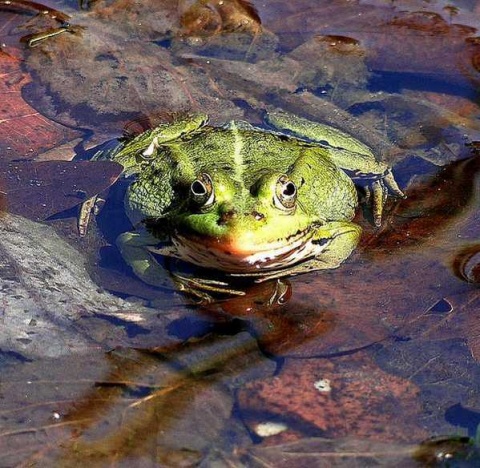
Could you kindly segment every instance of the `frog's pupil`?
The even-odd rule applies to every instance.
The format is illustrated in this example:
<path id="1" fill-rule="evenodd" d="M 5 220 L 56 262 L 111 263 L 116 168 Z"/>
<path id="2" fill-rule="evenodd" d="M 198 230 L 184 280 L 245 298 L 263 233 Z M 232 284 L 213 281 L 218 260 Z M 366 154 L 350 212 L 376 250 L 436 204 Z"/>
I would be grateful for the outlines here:
<path id="1" fill-rule="evenodd" d="M 295 183 L 294 185 L 292 182 L 288 182 L 285 186 L 283 191 L 283 195 L 289 197 L 291 197 L 295 195 L 296 191 Z"/>
<path id="2" fill-rule="evenodd" d="M 207 191 L 206 187 L 201 181 L 197 180 L 193 182 L 191 186 L 192 193 L 197 196 L 202 196 L 207 194 Z"/>

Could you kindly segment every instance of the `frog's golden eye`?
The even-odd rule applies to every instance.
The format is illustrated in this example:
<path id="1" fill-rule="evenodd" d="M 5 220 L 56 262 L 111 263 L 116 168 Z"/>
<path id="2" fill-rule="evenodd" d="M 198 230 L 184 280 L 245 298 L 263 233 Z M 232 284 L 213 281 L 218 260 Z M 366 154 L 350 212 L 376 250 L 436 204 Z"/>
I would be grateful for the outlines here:
<path id="1" fill-rule="evenodd" d="M 297 197 L 297 188 L 294 182 L 289 179 L 286 175 L 282 175 L 278 180 L 275 188 L 274 203 L 276 207 L 283 210 L 290 211 L 294 209 Z"/>
<path id="2" fill-rule="evenodd" d="M 211 177 L 205 173 L 201 173 L 197 179 L 193 181 L 190 187 L 190 197 L 193 202 L 197 205 L 203 207 L 208 207 L 212 205 L 215 200 L 215 196 L 213 187 L 213 183 Z"/>

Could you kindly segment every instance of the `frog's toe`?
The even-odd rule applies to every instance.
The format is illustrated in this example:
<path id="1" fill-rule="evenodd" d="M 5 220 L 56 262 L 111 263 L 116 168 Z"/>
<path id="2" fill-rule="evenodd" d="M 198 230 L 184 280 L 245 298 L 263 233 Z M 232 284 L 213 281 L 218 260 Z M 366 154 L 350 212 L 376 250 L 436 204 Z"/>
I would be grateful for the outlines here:
<path id="1" fill-rule="evenodd" d="M 365 188 L 365 203 L 371 204 L 373 220 L 375 226 L 380 228 L 382 221 L 383 209 L 388 198 L 389 194 L 404 199 L 406 198 L 406 196 L 399 187 L 391 171 L 389 169 L 382 178 L 376 180 Z"/>
<path id="2" fill-rule="evenodd" d="M 374 225 L 377 227 L 381 226 L 382 220 L 383 209 L 388 195 L 388 190 L 383 183 L 382 180 L 376 180 L 371 186 L 371 192 L 373 217 Z"/>
<path id="3" fill-rule="evenodd" d="M 88 227 L 92 213 L 96 216 L 98 216 L 105 202 L 105 200 L 96 195 L 86 200 L 80 205 L 79 212 L 77 219 L 77 226 L 78 232 L 80 237 L 85 237 L 87 233 Z"/>
<path id="4" fill-rule="evenodd" d="M 401 198 L 406 198 L 406 196 L 403 192 L 399 187 L 395 179 L 391 170 L 388 170 L 384 176 L 383 181 L 388 190 L 394 195 Z"/>
<path id="5" fill-rule="evenodd" d="M 245 295 L 244 291 L 233 289 L 228 283 L 220 281 L 201 278 L 191 278 L 180 275 L 176 273 L 171 273 L 178 290 L 204 301 L 211 302 L 213 299 L 209 293 L 230 295 Z"/>

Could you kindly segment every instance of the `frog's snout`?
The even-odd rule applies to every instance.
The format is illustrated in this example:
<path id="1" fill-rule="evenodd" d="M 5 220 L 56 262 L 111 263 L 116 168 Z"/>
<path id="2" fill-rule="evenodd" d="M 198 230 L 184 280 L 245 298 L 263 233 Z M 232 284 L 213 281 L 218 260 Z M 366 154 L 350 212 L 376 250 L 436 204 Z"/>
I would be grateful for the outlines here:
<path id="1" fill-rule="evenodd" d="M 225 225 L 237 218 L 238 218 L 238 214 L 237 210 L 233 209 L 229 209 L 221 214 L 217 222 L 218 225 Z M 244 214 L 245 219 L 252 218 L 257 221 L 261 221 L 266 218 L 265 214 L 255 210 Z"/>
<path id="2" fill-rule="evenodd" d="M 255 220 L 259 221 L 265 218 L 265 216 L 264 214 L 259 212 L 255 210 L 250 214 L 254 217 Z"/>

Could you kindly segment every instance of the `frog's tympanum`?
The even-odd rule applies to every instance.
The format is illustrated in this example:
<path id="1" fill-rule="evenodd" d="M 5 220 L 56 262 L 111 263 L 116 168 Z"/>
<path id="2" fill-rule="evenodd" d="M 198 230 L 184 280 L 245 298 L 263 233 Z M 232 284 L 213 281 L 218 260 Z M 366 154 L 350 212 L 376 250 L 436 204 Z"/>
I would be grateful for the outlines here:
<path id="1" fill-rule="evenodd" d="M 317 270 L 336 268 L 349 256 L 359 241 L 361 228 L 352 222 L 358 202 L 357 192 L 353 181 L 363 179 L 372 195 L 374 223 L 379 225 L 387 191 L 403 197 L 387 165 L 377 161 L 368 147 L 351 136 L 337 129 L 283 113 L 269 114 L 267 122 L 276 129 L 272 131 L 255 128 L 244 122 L 232 122 L 222 127 L 207 126 L 207 115 L 198 115 L 180 119 L 145 132 L 116 149 L 110 157 L 123 165 L 126 176 L 135 176 L 126 193 L 126 211 L 136 230 L 119 235 L 117 243 L 124 258 L 138 276 L 148 284 L 160 285 L 165 283 L 165 275 L 153 253 L 178 258 L 195 265 L 222 271 L 231 276 L 252 276 L 258 281 Z M 189 284 L 207 290 L 225 290 L 220 282 L 206 279 L 188 280 Z"/>

